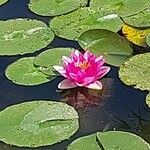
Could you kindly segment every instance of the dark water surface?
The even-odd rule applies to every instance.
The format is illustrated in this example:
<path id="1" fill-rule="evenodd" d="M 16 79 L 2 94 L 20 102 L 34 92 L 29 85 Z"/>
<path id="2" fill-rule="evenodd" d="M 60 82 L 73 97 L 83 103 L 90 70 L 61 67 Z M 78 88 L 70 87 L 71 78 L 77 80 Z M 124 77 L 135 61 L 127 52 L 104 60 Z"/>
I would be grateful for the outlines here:
<path id="1" fill-rule="evenodd" d="M 64 150 L 69 143 L 75 139 L 79 137 L 93 133 L 98 131 L 119 130 L 128 131 L 136 134 L 142 137 L 150 143 L 150 110 L 145 103 L 145 99 L 147 92 L 143 92 L 127 86 L 120 81 L 118 77 L 118 68 L 112 67 L 110 72 L 102 81 L 104 87 L 102 91 L 95 91 L 82 88 L 83 89 L 79 88 L 71 90 L 61 91 L 63 92 L 57 90 L 57 85 L 63 78 L 58 78 L 48 83 L 37 86 L 29 87 L 21 86 L 14 84 L 5 77 L 4 72 L 7 65 L 18 59 L 22 57 L 29 56 L 35 56 L 46 49 L 44 49 L 34 54 L 29 54 L 22 56 L 4 57 L 0 57 L 0 111 L 7 107 L 11 105 L 17 104 L 22 102 L 35 100 L 39 99 L 44 100 L 51 100 L 67 102 L 68 104 L 72 106 L 78 111 L 80 119 L 80 127 L 77 133 L 73 135 L 70 139 L 55 145 L 39 148 L 34 148 L 37 150 Z M 37 19 L 42 21 L 46 23 L 52 18 L 48 17 L 42 17 L 30 12 L 27 6 L 30 0 L 11 0 L 0 7 L 0 19 L 5 20 L 15 18 L 28 18 Z M 61 47 L 67 47 L 80 48 L 77 42 L 71 41 L 66 40 L 56 37 L 54 41 L 46 48 Z M 14 146 L 10 146 L 0 142 L 0 150 L 31 150 L 28 148 L 19 148 Z"/>

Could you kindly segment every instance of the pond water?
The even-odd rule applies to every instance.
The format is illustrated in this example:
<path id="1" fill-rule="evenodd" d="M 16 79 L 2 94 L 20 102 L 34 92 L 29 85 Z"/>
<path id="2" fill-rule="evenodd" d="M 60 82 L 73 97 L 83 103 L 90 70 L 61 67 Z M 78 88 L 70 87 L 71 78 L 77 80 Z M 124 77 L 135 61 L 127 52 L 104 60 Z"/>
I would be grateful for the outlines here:
<path id="1" fill-rule="evenodd" d="M 150 143 L 150 109 L 146 106 L 145 100 L 147 92 L 143 92 L 135 89 L 131 87 L 127 86 L 121 82 L 118 76 L 118 68 L 111 66 L 111 71 L 102 80 L 104 88 L 101 92 L 78 88 L 73 90 L 59 91 L 57 88 L 58 83 L 63 79 L 61 78 L 57 78 L 48 83 L 37 86 L 30 87 L 20 86 L 13 83 L 6 78 L 4 74 L 5 73 L 5 69 L 9 64 L 22 57 L 29 56 L 35 56 L 45 50 L 49 48 L 62 47 L 71 47 L 81 49 L 77 42 L 66 40 L 56 37 L 54 41 L 49 45 L 45 48 L 40 51 L 35 53 L 22 56 L 4 57 L 0 57 L 0 111 L 7 107 L 16 104 L 23 102 L 35 100 L 47 100 L 62 101 L 67 103 L 72 106 L 78 111 L 80 120 L 80 126 L 77 133 L 73 135 L 70 139 L 54 145 L 35 149 L 40 150 L 64 150 L 68 144 L 75 139 L 79 137 L 93 133 L 98 131 L 119 130 L 128 131 L 136 134 L 142 137 Z M 5 20 L 15 18 L 33 18 L 42 21 L 46 23 L 52 18 L 48 17 L 42 17 L 30 12 L 27 7 L 29 0 L 11 0 L 0 7 L 0 19 Z M 0 150 L 13 150 L 30 149 L 28 148 L 19 148 L 14 146 L 10 146 L 0 142 Z"/>

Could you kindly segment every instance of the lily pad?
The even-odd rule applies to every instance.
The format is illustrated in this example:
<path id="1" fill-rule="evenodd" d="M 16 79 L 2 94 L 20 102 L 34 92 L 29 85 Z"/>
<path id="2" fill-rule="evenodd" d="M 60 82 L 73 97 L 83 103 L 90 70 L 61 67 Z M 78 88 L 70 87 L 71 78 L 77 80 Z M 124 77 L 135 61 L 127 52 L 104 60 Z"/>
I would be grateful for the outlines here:
<path id="1" fill-rule="evenodd" d="M 15 145 L 21 147 L 36 147 L 50 145 L 54 144 L 63 140 L 67 139 L 74 134 L 77 130 L 79 125 L 78 124 L 78 115 L 76 111 L 70 106 L 64 103 L 48 101 L 35 101 L 31 102 L 27 102 L 16 105 L 9 107 L 4 110 L 0 112 L 0 140 L 8 144 Z"/>
<path id="2" fill-rule="evenodd" d="M 125 150 L 148 150 L 150 149 L 150 145 L 145 141 L 141 138 L 140 137 L 128 132 L 116 131 L 111 131 L 103 133 L 99 132 L 98 131 L 97 136 L 101 144 L 104 148 L 104 149 L 109 150 L 122 150 L 120 149 Z"/>
<path id="3" fill-rule="evenodd" d="M 146 47 L 147 47 L 146 41 L 146 37 L 150 32 L 150 28 L 142 29 L 144 28 L 138 28 L 125 24 L 124 24 L 122 28 L 122 32 L 127 39 L 131 42 L 139 46 Z"/>
<path id="4" fill-rule="evenodd" d="M 90 29 L 107 29 L 115 32 L 117 31 L 121 28 L 122 24 L 122 20 L 119 18 L 117 14 L 112 14 L 103 12 L 103 11 L 87 8 L 81 8 L 71 13 L 61 16 L 55 17 L 55 18 L 51 20 L 50 25 L 55 34 L 60 37 L 73 40 L 77 40 L 80 35 L 84 32 Z"/>
<path id="5" fill-rule="evenodd" d="M 0 0 L 0 5 L 1 5 L 7 2 L 9 0 Z"/>
<path id="6" fill-rule="evenodd" d="M 143 90 L 149 90 L 150 92 L 150 53 L 147 53 L 143 54 L 137 55 L 131 58 L 120 67 L 119 74 L 120 79 L 126 84 L 132 86 L 136 86 L 134 87 Z"/>
<path id="7" fill-rule="evenodd" d="M 30 0 L 29 8 L 34 12 L 40 15 L 47 16 L 54 16 L 64 14 L 72 11 L 77 9 L 77 8 L 86 6 L 88 0 L 37 0 L 39 1 L 35 0 Z"/>
<path id="8" fill-rule="evenodd" d="M 68 148 L 68 150 L 101 150 L 96 140 L 96 134 L 91 134 L 93 135 L 89 135 L 84 137 L 79 138 L 71 143 Z"/>
<path id="9" fill-rule="evenodd" d="M 129 43 L 125 38 L 121 36 L 116 33 L 112 32 L 108 30 L 98 29 L 92 29 L 94 30 L 89 30 L 83 33 L 79 38 L 79 42 L 80 46 L 84 49 L 87 49 L 91 51 L 97 55 L 103 55 L 106 60 L 107 63 L 115 66 L 119 66 L 128 59 L 132 55 L 133 51 Z"/>
<path id="10" fill-rule="evenodd" d="M 37 85 L 48 82 L 51 78 L 47 76 L 41 72 L 35 67 L 33 63 L 35 58 L 36 57 L 26 57 L 28 58 L 23 58 L 18 60 L 15 62 L 11 64 L 7 67 L 6 72 L 5 74 L 8 79 L 15 83 L 20 85 L 24 85 L 28 86 Z"/>
<path id="11" fill-rule="evenodd" d="M 53 49 L 49 49 L 45 51 L 39 55 L 35 58 L 34 63 L 37 67 L 38 65 L 38 69 L 42 71 L 44 74 L 49 75 L 57 75 L 54 72 L 53 66 L 55 65 L 59 65 L 61 64 L 61 60 L 62 56 L 70 56 L 72 50 L 69 48 L 55 48 Z"/>
<path id="12" fill-rule="evenodd" d="M 150 47 L 150 33 L 149 33 L 146 38 L 146 42 L 149 47 Z"/>
<path id="13" fill-rule="evenodd" d="M 143 10 L 149 7 L 150 5 L 150 1 L 148 0 L 114 0 L 116 1 L 108 0 L 91 0 L 90 5 L 90 7 L 95 8 L 103 9 L 104 10 L 110 12 L 110 11 L 115 13 L 119 13 L 117 14 L 122 17 L 124 16 L 127 16 L 135 14 L 142 11 Z"/>
<path id="14" fill-rule="evenodd" d="M 145 10 L 144 10 L 134 15 L 132 15 L 128 17 L 124 17 L 122 18 L 127 24 L 137 27 L 150 27 L 150 8 Z M 149 2 L 150 4 L 150 1 Z"/>
<path id="15" fill-rule="evenodd" d="M 146 98 L 146 102 L 149 107 L 150 107 L 150 93 L 149 93 Z"/>
<path id="16" fill-rule="evenodd" d="M 48 45 L 53 40 L 54 36 L 54 35 L 50 28 L 46 26 L 43 22 L 35 20 L 27 19 L 13 19 L 15 20 L 1 21 L 0 22 L 0 55 L 15 55 L 20 54 L 22 55 L 28 53 L 32 53 Z"/>
<path id="17" fill-rule="evenodd" d="M 141 138 L 135 135 L 128 132 L 116 131 L 111 131 L 107 132 L 99 132 L 96 134 L 94 134 L 87 136 L 79 138 L 71 143 L 68 148 L 68 150 L 148 150 L 150 149 L 150 145 Z"/>

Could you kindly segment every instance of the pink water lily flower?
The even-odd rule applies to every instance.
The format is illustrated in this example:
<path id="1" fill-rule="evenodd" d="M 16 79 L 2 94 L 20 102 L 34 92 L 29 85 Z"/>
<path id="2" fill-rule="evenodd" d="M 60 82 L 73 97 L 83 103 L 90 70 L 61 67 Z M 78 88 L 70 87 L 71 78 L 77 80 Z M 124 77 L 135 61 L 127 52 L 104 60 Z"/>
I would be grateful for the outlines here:
<path id="1" fill-rule="evenodd" d="M 87 51 L 83 54 L 77 50 L 76 50 L 72 52 L 71 57 L 64 56 L 62 57 L 63 65 L 64 66 L 53 66 L 55 70 L 59 72 L 60 74 L 66 78 L 67 79 L 65 79 L 59 83 L 58 88 L 61 89 L 65 89 L 74 88 L 78 86 L 81 87 L 86 87 L 91 89 L 100 90 L 102 89 L 102 85 L 100 81 L 98 80 L 100 79 L 110 71 L 110 67 L 106 66 L 104 66 L 105 61 L 103 57 L 103 56 L 96 57 L 95 55 L 88 51 Z"/>

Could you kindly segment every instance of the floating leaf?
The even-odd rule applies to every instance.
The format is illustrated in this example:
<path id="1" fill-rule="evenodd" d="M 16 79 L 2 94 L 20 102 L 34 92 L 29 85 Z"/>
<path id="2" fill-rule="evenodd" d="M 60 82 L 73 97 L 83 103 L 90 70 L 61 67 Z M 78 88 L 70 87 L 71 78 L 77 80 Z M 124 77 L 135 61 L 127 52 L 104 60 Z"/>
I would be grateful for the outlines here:
<path id="1" fill-rule="evenodd" d="M 117 131 L 111 131 L 107 132 L 103 132 L 105 133 L 99 132 L 97 134 L 93 134 L 88 136 L 82 137 L 74 141 L 69 145 L 68 150 L 148 150 L 150 149 L 150 145 L 141 138 L 133 134 L 127 132 Z"/>
<path id="2" fill-rule="evenodd" d="M 47 76 L 41 72 L 35 67 L 33 63 L 35 58 L 33 57 L 29 57 L 27 58 L 23 58 L 18 60 L 7 67 L 6 72 L 6 74 L 5 72 L 7 78 L 13 82 L 20 85 L 24 85 L 28 86 L 37 85 L 50 81 L 51 78 Z"/>
<path id="3" fill-rule="evenodd" d="M 150 34 L 148 34 L 146 38 L 146 42 L 149 47 L 150 47 Z"/>
<path id="4" fill-rule="evenodd" d="M 30 0 L 29 8 L 34 12 L 40 15 L 47 16 L 54 16 L 64 14 L 77 9 L 77 8 L 82 7 L 87 5 L 87 0 L 37 0 L 39 1 L 35 0 Z"/>
<path id="5" fill-rule="evenodd" d="M 133 134 L 128 132 L 116 131 L 108 131 L 110 132 L 105 132 L 103 133 L 99 132 L 98 131 L 97 136 L 101 144 L 104 148 L 104 149 L 109 150 L 148 150 L 150 149 L 150 145 L 141 138 Z"/>
<path id="6" fill-rule="evenodd" d="M 50 26 L 57 36 L 64 38 L 73 40 L 77 40 L 80 35 L 84 32 L 90 29 L 108 29 L 115 32 L 119 30 L 122 25 L 122 21 L 121 20 L 118 16 L 117 14 L 109 14 L 102 11 L 100 11 L 88 8 L 81 8 L 71 13 L 61 16 L 56 17 L 50 22 Z"/>
<path id="7" fill-rule="evenodd" d="M 101 150 L 96 140 L 96 134 L 91 134 L 93 135 L 89 135 L 84 137 L 79 138 L 71 143 L 68 148 L 68 150 Z"/>
<path id="8" fill-rule="evenodd" d="M 21 147 L 36 147 L 48 145 L 52 145 L 53 144 L 61 141 L 67 139 L 77 131 L 79 125 L 78 124 L 78 115 L 76 111 L 70 106 L 64 103 L 48 101 L 32 101 L 34 102 L 29 102 L 23 103 L 9 107 L 4 110 L 0 112 L 0 140 L 8 144 L 15 145 Z"/>
<path id="9" fill-rule="evenodd" d="M 150 107 L 150 93 L 149 93 L 146 98 L 146 102 L 149 107 Z"/>
<path id="10" fill-rule="evenodd" d="M 55 49 L 50 49 L 46 51 L 45 51 L 39 55 L 35 58 L 34 63 L 37 67 L 38 65 L 38 69 L 42 71 L 44 74 L 51 75 L 55 75 L 53 67 L 54 65 L 58 65 L 62 62 L 61 61 L 62 56 L 68 56 L 70 55 L 72 50 L 69 48 L 53 48 Z"/>
<path id="11" fill-rule="evenodd" d="M 43 22 L 35 20 L 27 19 L 13 19 L 15 20 L 1 21 L 0 22 L 0 55 L 14 55 L 21 54 L 32 53 L 46 46 L 53 40 L 54 36 L 54 35 L 50 28 L 47 27 Z"/>
<path id="12" fill-rule="evenodd" d="M 150 27 L 150 7 L 149 9 L 145 9 L 145 10 L 138 13 L 130 16 L 128 17 L 123 17 L 123 20 L 128 24 L 132 26 L 139 27 Z M 150 4 L 150 1 L 149 2 Z"/>
<path id="13" fill-rule="evenodd" d="M 137 55 L 129 59 L 129 61 L 125 62 L 120 68 L 119 75 L 120 79 L 126 84 L 132 86 L 136 86 L 134 87 L 143 90 L 149 90 L 150 92 L 150 53 L 147 53 L 143 54 Z"/>
<path id="14" fill-rule="evenodd" d="M 150 28 L 144 29 L 143 28 L 141 29 L 127 25 L 128 24 L 124 24 L 122 28 L 122 31 L 126 38 L 131 42 L 139 46 L 147 47 L 145 46 L 147 46 L 146 41 L 146 37 L 150 32 Z"/>
<path id="15" fill-rule="evenodd" d="M 0 0 L 0 5 L 1 5 L 7 2 L 9 0 Z"/>
<path id="16" fill-rule="evenodd" d="M 121 16 L 127 16 L 135 14 L 149 7 L 150 5 L 150 1 L 148 0 L 114 0 L 116 1 L 108 0 L 91 0 L 90 5 L 90 7 L 95 8 L 102 9 L 109 12 L 111 11 L 112 12 L 120 14 L 118 15 Z"/>
<path id="17" fill-rule="evenodd" d="M 115 66 L 119 66 L 131 56 L 133 52 L 132 48 L 131 48 L 129 43 L 126 39 L 115 33 L 108 30 L 98 29 L 92 29 L 94 30 L 89 30 L 83 33 L 79 38 L 79 43 L 83 49 L 87 49 L 90 50 L 97 55 L 103 55 L 106 60 L 106 62 L 110 64 Z"/>

